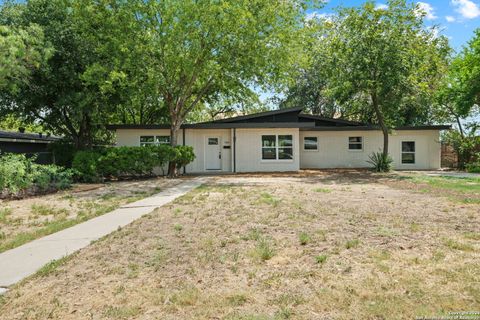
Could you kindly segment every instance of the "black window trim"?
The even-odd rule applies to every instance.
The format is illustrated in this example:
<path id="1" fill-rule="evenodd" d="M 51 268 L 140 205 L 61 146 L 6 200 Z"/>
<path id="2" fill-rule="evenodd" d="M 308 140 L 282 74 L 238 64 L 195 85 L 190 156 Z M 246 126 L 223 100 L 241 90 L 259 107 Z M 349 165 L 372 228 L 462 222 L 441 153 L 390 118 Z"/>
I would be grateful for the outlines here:
<path id="1" fill-rule="evenodd" d="M 262 134 L 261 137 L 261 161 L 264 162 L 293 162 L 294 160 L 294 135 L 292 134 L 279 134 L 274 133 L 270 134 Z M 290 159 L 280 159 L 279 156 L 279 149 L 285 149 L 287 148 L 291 149 L 292 153 L 292 158 Z M 263 146 L 263 137 L 266 136 L 274 136 L 275 138 L 275 145 L 270 147 L 266 146 L 268 147 Z M 279 143 L 279 136 L 290 136 L 291 138 L 291 146 L 280 146 Z M 263 156 L 263 150 L 266 149 L 275 149 L 275 158 L 273 159 L 265 159 Z"/>
<path id="2" fill-rule="evenodd" d="M 303 151 L 310 152 L 315 152 L 319 151 L 319 141 L 318 136 L 304 136 L 303 139 Z M 310 138 L 315 138 L 316 142 L 315 147 L 315 149 L 306 149 L 305 146 L 305 139 L 308 139 L 306 138 L 312 139 Z"/>
<path id="3" fill-rule="evenodd" d="M 348 136 L 347 140 L 348 146 L 348 151 L 355 152 L 363 152 L 364 150 L 364 137 L 362 136 Z M 360 142 L 350 142 L 350 138 L 360 138 Z M 352 145 L 359 145 L 362 147 L 359 149 L 351 149 L 350 146 Z"/>

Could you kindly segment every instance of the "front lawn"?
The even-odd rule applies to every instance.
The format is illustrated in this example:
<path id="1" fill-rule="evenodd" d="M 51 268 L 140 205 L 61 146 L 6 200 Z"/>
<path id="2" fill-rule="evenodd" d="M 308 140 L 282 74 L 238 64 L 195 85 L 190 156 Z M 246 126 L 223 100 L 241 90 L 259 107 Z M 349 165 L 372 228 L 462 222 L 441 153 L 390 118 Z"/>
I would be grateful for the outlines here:
<path id="1" fill-rule="evenodd" d="M 94 185 L 75 185 L 71 190 L 63 191 L 59 193 L 16 200 L 0 200 L 0 252 L 11 249 L 43 236 L 59 231 L 111 211 L 124 204 L 138 200 L 160 191 L 165 188 L 179 183 L 178 180 L 159 178 L 140 181 L 128 181 Z"/>
<path id="2" fill-rule="evenodd" d="M 480 204 L 480 175 L 477 177 L 465 177 L 443 176 L 429 176 L 420 172 L 421 173 L 403 173 L 397 176 L 399 181 L 396 181 L 397 186 L 402 185 L 406 188 L 416 190 L 422 192 L 437 194 L 443 196 L 448 196 L 451 200 L 466 203 L 473 203 Z"/>
<path id="3" fill-rule="evenodd" d="M 477 310 L 480 304 L 480 206 L 475 203 L 461 203 L 441 194 L 406 189 L 397 177 L 367 174 L 315 172 L 307 174 L 270 176 L 264 175 L 220 177 L 91 245 L 72 256 L 49 265 L 36 275 L 14 287 L 4 296 L 0 313 L 3 319 L 192 319 L 411 319 L 423 316 L 444 316 L 453 311 Z"/>

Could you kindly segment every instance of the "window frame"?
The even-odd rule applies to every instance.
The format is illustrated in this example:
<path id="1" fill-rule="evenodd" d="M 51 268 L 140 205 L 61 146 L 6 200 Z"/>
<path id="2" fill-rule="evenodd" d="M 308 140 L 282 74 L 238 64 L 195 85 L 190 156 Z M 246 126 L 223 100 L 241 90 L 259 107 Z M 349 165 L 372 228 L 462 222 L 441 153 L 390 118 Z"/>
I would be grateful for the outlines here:
<path id="1" fill-rule="evenodd" d="M 294 160 L 294 135 L 292 134 L 262 134 L 261 137 L 261 162 L 293 162 Z M 280 153 L 279 150 L 282 149 L 291 149 L 291 153 L 292 157 L 291 159 L 280 159 L 279 157 Z M 265 160 L 263 150 L 265 149 L 275 149 L 275 158 L 270 159 L 266 159 Z M 281 137 L 282 136 L 289 136 L 291 141 L 291 146 L 283 146 L 285 145 L 280 146 L 280 142 L 279 137 Z M 264 141 L 264 137 L 269 137 L 267 136 L 274 137 L 275 137 L 274 144 L 274 146 L 264 146 L 263 141 Z"/>
<path id="2" fill-rule="evenodd" d="M 347 141 L 348 145 L 347 147 L 349 152 L 363 152 L 364 150 L 364 137 L 362 136 L 348 136 L 348 137 Z M 351 144 L 358 145 L 362 146 L 361 147 L 361 149 L 351 149 L 350 146 Z M 350 138 L 359 138 L 362 140 L 359 142 L 355 142 L 351 143 L 350 140 Z"/>
<path id="3" fill-rule="evenodd" d="M 416 141 L 409 140 L 407 141 L 401 141 L 400 146 L 401 155 L 400 160 L 402 165 L 415 165 L 416 163 Z M 413 143 L 413 150 L 415 151 L 403 151 L 403 143 Z M 404 162 L 403 157 L 404 154 L 413 154 L 413 162 Z"/>
<path id="4" fill-rule="evenodd" d="M 139 136 L 139 144 L 140 146 L 157 145 L 169 145 L 171 140 L 170 141 L 171 137 L 168 135 L 143 135 Z M 142 138 L 146 138 L 144 137 L 153 137 L 153 141 L 151 142 L 142 142 Z M 158 141 L 162 138 L 166 138 L 164 137 L 168 137 L 168 142 L 162 142 Z"/>
<path id="5" fill-rule="evenodd" d="M 303 151 L 308 152 L 318 152 L 319 150 L 319 145 L 318 136 L 304 136 L 303 139 Z M 315 145 L 315 149 L 306 149 L 305 146 L 305 139 L 309 138 L 308 139 L 314 138 L 316 142 Z"/>

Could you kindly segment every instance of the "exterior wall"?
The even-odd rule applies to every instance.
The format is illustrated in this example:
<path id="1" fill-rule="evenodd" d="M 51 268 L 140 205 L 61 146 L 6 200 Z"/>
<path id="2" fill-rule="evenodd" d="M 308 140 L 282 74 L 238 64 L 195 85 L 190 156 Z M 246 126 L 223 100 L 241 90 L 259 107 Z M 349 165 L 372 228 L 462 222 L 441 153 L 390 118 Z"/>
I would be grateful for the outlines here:
<path id="1" fill-rule="evenodd" d="M 192 163 L 186 166 L 186 172 L 189 173 L 206 172 L 205 167 L 205 144 L 208 137 L 220 137 L 220 148 L 222 156 L 222 166 L 221 171 L 230 172 L 232 168 L 231 148 L 224 150 L 224 146 L 231 146 L 231 129 L 213 129 L 209 130 L 201 129 L 185 129 L 185 144 L 193 147 L 196 158 Z M 169 129 L 116 129 L 116 138 L 117 146 L 140 146 L 140 136 L 170 135 Z M 183 145 L 183 134 L 181 129 L 178 139 L 178 145 Z M 162 173 L 161 168 L 155 172 L 161 174 Z"/>
<path id="2" fill-rule="evenodd" d="M 116 146 L 140 146 L 140 136 L 170 136 L 170 129 L 116 129 Z M 182 132 L 180 132 L 177 142 L 180 146 L 183 142 Z"/>
<path id="3" fill-rule="evenodd" d="M 383 136 L 381 131 L 300 131 L 300 148 L 301 168 L 353 168 L 372 167 L 368 162 L 369 156 L 374 152 L 381 151 L 383 147 Z M 439 141 L 439 130 L 419 130 L 411 131 L 397 130 L 392 133 L 389 138 L 389 151 L 394 161 L 394 169 L 403 170 L 434 169 L 440 168 L 440 159 L 441 145 Z M 415 141 L 415 164 L 401 164 L 401 141 Z M 318 151 L 307 151 L 303 150 L 303 138 L 307 136 L 313 136 L 318 138 Z M 359 151 L 353 151 L 348 149 L 348 137 L 359 136 L 363 137 L 363 150 Z"/>
<path id="4" fill-rule="evenodd" d="M 263 172 L 286 171 L 298 171 L 300 167 L 299 138 L 299 128 L 293 128 L 291 129 L 236 129 L 236 172 Z M 292 135 L 293 143 L 293 160 L 262 160 L 262 145 L 261 136 L 264 135 Z"/>
<path id="5" fill-rule="evenodd" d="M 187 165 L 186 169 L 186 173 L 207 172 L 205 164 L 205 148 L 207 137 L 219 137 L 220 139 L 221 163 L 221 172 L 232 172 L 232 152 L 231 129 L 186 129 L 186 144 L 193 147 L 196 158 L 191 164 Z M 230 148 L 223 148 L 230 146 Z"/>
<path id="6" fill-rule="evenodd" d="M 368 163 L 369 155 L 382 149 L 383 145 L 383 137 L 381 131 L 301 131 L 297 128 L 273 129 L 242 129 L 236 128 L 236 172 L 257 172 L 296 171 L 302 168 L 359 168 L 372 166 Z M 389 142 L 389 150 L 394 162 L 394 168 L 400 170 L 437 169 L 441 167 L 440 160 L 441 147 L 438 130 L 420 130 L 410 131 L 398 130 L 391 134 Z M 195 173 L 208 172 L 205 168 L 205 146 L 207 137 L 218 137 L 220 141 L 222 172 L 233 172 L 233 129 L 185 129 L 186 144 L 193 147 L 197 159 L 186 167 L 186 173 Z M 289 134 L 293 136 L 293 160 L 262 160 L 261 135 L 278 135 Z M 117 129 L 117 146 L 140 146 L 140 136 L 147 135 L 169 135 L 169 129 Z M 415 141 L 415 164 L 401 164 L 401 141 Z M 303 151 L 303 140 L 304 136 L 314 136 L 318 138 L 319 151 Z M 363 137 L 363 150 L 359 151 L 348 150 L 348 137 L 359 136 Z M 180 132 L 178 144 L 183 144 L 182 132 Z"/>

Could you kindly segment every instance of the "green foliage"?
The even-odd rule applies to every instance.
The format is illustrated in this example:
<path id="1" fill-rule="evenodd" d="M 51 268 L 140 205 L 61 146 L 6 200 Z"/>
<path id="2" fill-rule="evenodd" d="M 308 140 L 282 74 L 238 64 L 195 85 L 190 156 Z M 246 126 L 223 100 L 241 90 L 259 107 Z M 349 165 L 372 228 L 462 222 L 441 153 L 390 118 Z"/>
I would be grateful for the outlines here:
<path id="1" fill-rule="evenodd" d="M 53 153 L 53 156 L 55 160 L 55 164 L 60 166 L 69 168 L 72 167 L 72 163 L 77 150 L 74 145 L 70 142 L 65 140 L 60 140 L 52 143 L 48 146 L 49 150 Z"/>
<path id="2" fill-rule="evenodd" d="M 156 146 L 134 147 L 121 147 L 101 149 L 96 151 L 81 151 L 77 152 L 72 163 L 72 167 L 78 174 L 79 180 L 86 182 L 97 182 L 107 178 L 117 178 L 129 176 L 137 177 L 152 175 L 155 168 L 161 168 L 171 161 L 175 163 L 179 168 L 188 164 L 195 159 L 192 146 L 178 146 L 174 147 L 164 144 Z"/>
<path id="3" fill-rule="evenodd" d="M 50 57 L 52 50 L 50 46 L 44 41 L 44 34 L 42 28 L 35 24 L 31 24 L 27 26 L 8 26 L 0 24 L 0 51 L 2 54 L 0 57 L 0 90 L 5 90 L 10 93 L 16 93 L 20 86 L 24 85 L 28 80 L 31 74 L 32 70 L 39 68 L 42 63 Z"/>
<path id="4" fill-rule="evenodd" d="M 477 135 L 477 125 L 466 126 L 467 131 L 451 130 L 447 131 L 443 136 L 444 141 L 452 146 L 454 150 L 458 157 L 458 169 L 465 169 L 467 166 L 471 168 L 475 166 L 475 161 L 480 161 L 478 156 L 476 152 L 480 146 L 480 136 Z"/>
<path id="5" fill-rule="evenodd" d="M 308 233 L 304 232 L 301 232 L 299 235 L 299 241 L 301 245 L 305 245 L 309 243 L 311 241 L 311 237 Z"/>
<path id="6" fill-rule="evenodd" d="M 176 164 L 177 168 L 180 168 L 194 161 L 195 157 L 194 150 L 193 152 L 193 147 L 189 146 L 176 146 L 172 149 L 174 150 L 173 157 L 169 160 L 174 162 Z"/>
<path id="7" fill-rule="evenodd" d="M 480 173 L 480 152 L 479 152 L 474 155 L 475 161 L 471 161 L 473 162 L 467 164 L 466 167 L 466 171 L 472 173 Z"/>
<path id="8" fill-rule="evenodd" d="M 130 1 L 116 0 L 108 2 L 100 1 L 80 0 L 75 7 L 83 30 L 87 30 L 93 41 L 99 45 L 95 53 L 105 57 L 106 63 L 99 62 L 90 66 L 83 76 L 84 81 L 104 93 L 116 95 L 120 88 L 129 88 L 136 96 L 144 95 L 149 98 L 145 106 L 154 105 L 165 110 L 172 130 L 172 145 L 176 145 L 180 127 L 192 112 L 202 113 L 204 106 L 216 103 L 224 97 L 235 103 L 252 92 L 251 87 L 280 87 L 286 80 L 286 75 L 296 70 L 297 54 L 301 49 L 299 42 L 307 3 L 316 5 L 317 1 L 294 0 L 290 1 L 265 0 L 259 1 L 244 0 L 234 1 L 188 1 L 168 0 Z M 175 168 L 179 165 L 171 163 L 170 174 L 175 176 Z"/>
<path id="9" fill-rule="evenodd" d="M 319 255 L 315 257 L 315 261 L 319 264 L 321 264 L 325 263 L 327 259 L 327 255 L 321 254 L 323 255 Z"/>
<path id="10" fill-rule="evenodd" d="M 75 154 L 72 164 L 72 167 L 75 171 L 77 175 L 77 179 L 84 182 L 97 182 L 101 179 L 98 166 L 99 160 L 102 154 L 96 151 L 80 151 Z"/>
<path id="11" fill-rule="evenodd" d="M 446 38 L 438 35 L 435 28 L 426 29 L 417 6 L 404 0 L 389 0 L 385 9 L 378 9 L 373 1 L 368 1 L 357 7 L 342 7 L 327 19 L 319 19 L 317 39 L 312 54 L 312 63 L 310 68 L 305 70 L 305 74 L 291 89 L 287 99 L 294 102 L 312 99 L 309 103 L 300 103 L 308 106 L 311 110 L 326 115 L 344 115 L 353 120 L 377 124 L 381 127 L 385 138 L 384 153 L 388 154 L 388 131 L 392 127 L 429 121 L 430 102 L 446 70 L 450 49 Z M 310 79 L 316 79 L 311 85 Z"/>
<path id="12" fill-rule="evenodd" d="M 382 152 L 373 152 L 369 157 L 370 161 L 369 159 L 367 162 L 373 165 L 373 169 L 377 172 L 388 172 L 391 170 L 392 166 L 393 160 L 390 155 L 386 154 Z"/>
<path id="13" fill-rule="evenodd" d="M 29 192 L 33 193 L 59 190 L 68 188 L 72 182 L 73 171 L 54 165 L 39 165 L 34 163 L 32 159 L 27 158 L 25 155 L 11 154 L 0 155 L 0 193 L 5 196 L 17 196 Z"/>

